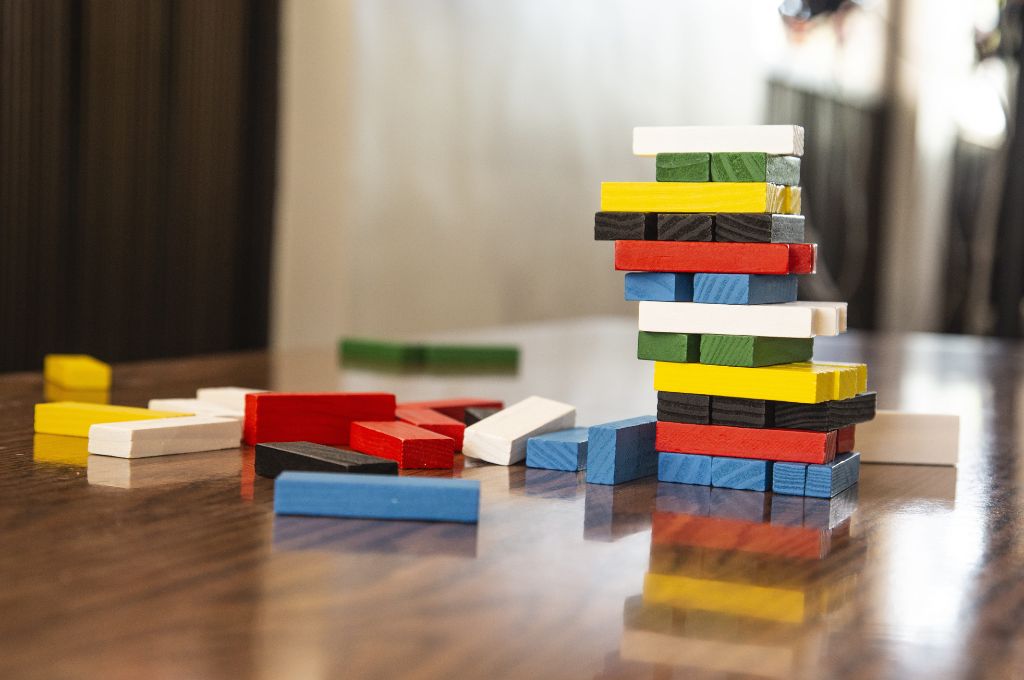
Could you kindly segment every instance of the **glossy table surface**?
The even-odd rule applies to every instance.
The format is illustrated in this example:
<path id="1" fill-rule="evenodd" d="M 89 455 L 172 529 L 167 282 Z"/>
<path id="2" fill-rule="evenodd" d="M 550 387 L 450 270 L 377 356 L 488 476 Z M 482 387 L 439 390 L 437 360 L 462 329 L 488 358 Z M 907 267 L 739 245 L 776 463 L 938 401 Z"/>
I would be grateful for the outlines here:
<path id="1" fill-rule="evenodd" d="M 852 335 L 817 341 L 816 358 L 867 361 L 881 407 L 961 414 L 960 468 L 864 465 L 860 484 L 831 503 L 656 483 L 652 478 L 616 487 L 588 486 L 575 474 L 458 462 L 455 475 L 482 481 L 482 512 L 478 526 L 274 517 L 272 481 L 254 476 L 251 449 L 129 461 L 84 455 L 84 440 L 32 437 L 31 409 L 43 396 L 39 374 L 0 376 L 0 678 L 394 678 L 989 677 L 1024 678 L 1024 468 L 1019 457 L 1024 411 L 1024 353 L 1020 344 L 960 337 Z M 573 320 L 451 335 L 453 339 L 518 343 L 523 352 L 518 375 L 447 376 L 338 369 L 332 352 L 254 353 L 115 366 L 113 403 L 143 405 L 151 397 L 190 396 L 198 386 L 241 385 L 279 389 L 388 389 L 404 400 L 460 395 L 517 399 L 534 393 L 575 403 L 581 425 L 654 412 L 651 365 L 634 360 L 635 322 L 619 318 Z"/>

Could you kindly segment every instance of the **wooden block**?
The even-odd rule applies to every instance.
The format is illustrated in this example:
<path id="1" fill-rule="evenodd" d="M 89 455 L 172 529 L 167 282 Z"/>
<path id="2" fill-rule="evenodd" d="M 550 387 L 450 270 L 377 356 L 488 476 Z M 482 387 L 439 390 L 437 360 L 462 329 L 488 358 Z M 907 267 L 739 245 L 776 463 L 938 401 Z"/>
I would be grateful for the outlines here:
<path id="1" fill-rule="evenodd" d="M 769 305 L 716 305 L 701 303 L 673 303 L 644 301 L 639 304 L 639 330 L 653 332 L 736 335 L 793 338 L 812 338 L 820 335 L 833 336 L 838 334 L 837 309 L 826 304 L 820 308 L 784 303 Z"/>
<path id="2" fill-rule="evenodd" d="M 475 398 L 451 398 L 437 400 L 413 402 L 405 402 L 397 404 L 397 408 L 427 408 L 441 413 L 451 418 L 465 422 L 466 408 L 477 408 L 501 410 L 504 406 L 503 402 L 499 400 Z"/>
<path id="3" fill-rule="evenodd" d="M 652 300 L 665 301 L 689 301 L 693 300 L 694 282 L 694 275 L 685 273 L 639 272 L 625 274 L 625 300 L 630 301 Z"/>
<path id="4" fill-rule="evenodd" d="M 70 389 L 48 382 L 43 382 L 44 400 L 49 402 L 62 401 L 69 401 L 85 403 L 110 404 L 110 391 L 106 389 L 85 390 L 79 389 Z"/>
<path id="5" fill-rule="evenodd" d="M 305 471 L 369 474 L 398 475 L 398 466 L 396 461 L 360 453 L 350 449 L 325 446 L 308 442 L 276 442 L 259 444 L 255 448 L 255 473 L 263 477 L 274 478 L 286 471 Z"/>
<path id="6" fill-rule="evenodd" d="M 796 623 L 803 622 L 805 614 L 805 596 L 801 590 L 767 587 L 698 578 L 647 573 L 645 577 L 643 594 L 645 602 L 665 604 L 684 609 L 694 609 L 726 613 L 731 615 Z"/>
<path id="7" fill-rule="evenodd" d="M 657 224 L 659 220 L 657 213 L 633 212 L 615 212 L 604 211 L 595 213 L 594 240 L 654 240 L 657 236 Z"/>
<path id="8" fill-rule="evenodd" d="M 800 215 L 733 213 L 719 213 L 715 218 L 714 239 L 719 242 L 801 243 L 805 240 L 804 228 L 806 219 Z"/>
<path id="9" fill-rule="evenodd" d="M 574 471 L 586 469 L 587 463 L 588 439 L 588 428 L 573 428 L 531 437 L 527 441 L 526 466 L 533 468 L 539 468 L 551 470 Z"/>
<path id="10" fill-rule="evenodd" d="M 714 216 L 706 213 L 657 213 L 656 240 L 669 241 L 682 241 L 709 242 L 714 240 Z"/>
<path id="11" fill-rule="evenodd" d="M 709 424 L 712 398 L 706 395 L 682 394 L 668 392 L 658 392 L 658 420 L 697 424 Z"/>
<path id="12" fill-rule="evenodd" d="M 828 402 L 828 420 L 823 429 L 841 429 L 852 425 L 856 425 L 870 421 L 875 417 L 877 392 L 862 392 L 851 398 Z M 784 424 L 776 426 L 781 427 L 790 427 L 789 422 L 794 422 L 787 416 L 788 404 L 781 403 L 775 405 L 775 420 Z M 821 429 L 821 427 L 805 427 L 804 429 Z M 862 383 L 858 382 L 858 390 Z"/>
<path id="13" fill-rule="evenodd" d="M 856 426 L 848 426 L 836 431 L 837 435 L 836 453 L 839 454 L 851 452 L 855 447 L 855 436 Z"/>
<path id="14" fill-rule="evenodd" d="M 90 426 L 88 450 L 90 454 L 128 458 L 138 458 L 229 449 L 235 449 L 239 446 L 241 433 L 238 419 L 204 416 L 185 416 L 176 418 L 99 423 Z"/>
<path id="15" fill-rule="evenodd" d="M 49 354 L 44 357 L 44 382 L 55 384 L 65 389 L 90 391 L 95 390 L 109 390 L 111 383 L 111 366 L 91 356 L 82 354 Z"/>
<path id="16" fill-rule="evenodd" d="M 710 486 L 712 482 L 712 457 L 699 455 L 664 452 L 659 452 L 657 476 L 659 482 Z"/>
<path id="17" fill-rule="evenodd" d="M 771 489 L 772 479 L 772 461 L 762 460 L 722 457 L 712 457 L 711 486 L 732 489 L 758 491 L 766 491 Z"/>
<path id="18" fill-rule="evenodd" d="M 800 157 L 771 155 L 761 152 L 725 152 L 712 154 L 711 163 L 711 181 L 720 182 L 767 182 L 783 185 L 800 185 Z"/>
<path id="19" fill-rule="evenodd" d="M 341 339 L 338 346 L 339 358 L 344 363 L 364 363 L 401 366 L 420 365 L 424 362 L 424 347 L 419 344 L 363 338 L 350 337 Z"/>
<path id="20" fill-rule="evenodd" d="M 656 427 L 656 419 L 651 416 L 643 416 L 589 427 L 587 483 L 614 485 L 657 474 L 658 458 L 654 444 Z"/>
<path id="21" fill-rule="evenodd" d="M 835 400 L 812 404 L 737 398 L 715 397 L 711 405 L 711 424 L 751 427 L 772 427 L 782 429 L 810 430 L 819 432 L 837 430 L 868 421 L 874 417 L 876 396 L 875 392 L 866 392 L 847 399 Z"/>
<path id="22" fill-rule="evenodd" d="M 244 442 L 251 445 L 265 442 L 304 441 L 327 445 L 348 445 L 350 424 L 355 421 L 385 421 L 394 419 L 395 407 L 394 395 L 382 393 L 283 393 L 257 392 L 247 394 L 244 427 Z"/>
<path id="23" fill-rule="evenodd" d="M 302 472 L 286 471 L 276 478 L 274 489 L 274 512 L 279 515 L 295 515 L 476 523 L 479 515 L 479 481 L 473 480 L 420 477 L 401 477 L 381 475 L 356 475 L 321 472 Z"/>
<path id="24" fill-rule="evenodd" d="M 497 464 L 510 465 L 522 461 L 526 455 L 527 440 L 533 436 L 571 428 L 575 425 L 575 408 L 571 405 L 537 396 L 531 396 L 497 413 L 466 428 L 463 449 L 463 455 Z"/>
<path id="25" fill-rule="evenodd" d="M 810 362 L 755 368 L 745 368 L 686 363 L 655 362 L 654 388 L 660 391 L 730 397 L 811 403 L 827 401 L 833 398 L 836 369 Z M 842 398 L 847 398 L 855 395 L 849 394 Z"/>
<path id="26" fill-rule="evenodd" d="M 718 243 L 667 241 L 642 241 L 623 240 L 615 242 L 615 268 L 620 271 L 685 272 L 703 273 L 802 274 L 812 273 L 815 265 L 816 250 L 812 244 L 758 243 Z"/>
<path id="27" fill-rule="evenodd" d="M 809 361 L 813 354 L 813 338 L 782 338 L 762 336 L 738 335 L 701 334 L 700 363 L 715 365 L 749 367 L 762 367 L 774 365 Z"/>
<path id="28" fill-rule="evenodd" d="M 689 153 L 660 153 L 656 155 L 656 180 L 660 182 L 708 182 L 710 178 L 710 171 L 711 155 L 707 153 L 693 152 Z"/>
<path id="29" fill-rule="evenodd" d="M 87 438 L 44 434 L 33 434 L 33 462 L 80 467 L 86 467 L 88 456 L 88 442 Z"/>
<path id="30" fill-rule="evenodd" d="M 638 182 L 601 182 L 601 211 L 626 212 L 677 213 L 713 213 L 724 212 L 747 213 L 787 213 L 787 206 L 791 207 L 799 203 L 790 196 L 788 204 L 786 187 L 767 183 L 738 183 Z"/>
<path id="31" fill-rule="evenodd" d="M 824 366 L 830 366 L 839 369 L 848 369 L 853 371 L 852 376 L 849 372 L 843 374 L 846 380 L 852 380 L 854 385 L 855 394 L 867 391 L 868 373 L 867 368 L 867 364 L 860 363 L 825 361 L 819 361 L 818 364 Z"/>
<path id="32" fill-rule="evenodd" d="M 450 438 L 455 442 L 455 452 L 461 451 L 462 447 L 464 432 L 466 425 L 461 421 L 451 418 L 431 409 L 400 407 L 396 407 L 395 416 L 398 420 Z"/>
<path id="33" fill-rule="evenodd" d="M 656 447 L 658 451 L 699 454 L 726 457 L 810 463 L 823 463 L 831 461 L 836 454 L 837 432 L 822 433 L 793 430 L 742 428 L 712 425 L 697 425 L 659 421 L 656 430 Z"/>
<path id="34" fill-rule="evenodd" d="M 370 422 L 351 422 L 349 446 L 356 451 L 370 455 L 396 461 L 400 469 L 452 469 L 454 461 L 455 442 L 452 438 L 399 421 Z"/>
<path id="35" fill-rule="evenodd" d="M 831 498 L 857 483 L 859 476 L 860 453 L 851 452 L 837 455 L 835 459 L 826 465 L 808 465 L 806 472 L 806 483 L 804 495 L 821 498 Z"/>
<path id="36" fill-rule="evenodd" d="M 663 333 L 653 333 L 639 330 L 638 341 L 637 358 L 643 360 L 667 361 L 672 362 L 696 362 L 699 358 L 700 336 L 691 334 Z"/>
<path id="37" fill-rule="evenodd" d="M 502 408 L 494 407 L 466 407 L 464 411 L 464 424 L 467 426 L 471 425 L 498 412 Z"/>
<path id="38" fill-rule="evenodd" d="M 173 398 L 169 399 L 151 399 L 148 403 L 149 410 L 180 412 L 194 415 L 227 418 L 235 419 L 238 423 L 239 439 L 241 439 L 242 431 L 242 424 L 244 417 L 244 412 L 225 408 L 214 403 L 188 398 Z"/>
<path id="39" fill-rule="evenodd" d="M 773 427 L 771 406 L 774 402 L 758 399 L 749 399 L 729 397 L 711 397 L 711 412 L 709 424 L 738 427 L 747 427 L 758 428 Z"/>
<path id="40" fill-rule="evenodd" d="M 783 190 L 783 199 L 781 212 L 784 214 L 790 214 L 797 215 L 802 213 L 802 188 L 798 186 L 786 186 Z"/>
<path id="41" fill-rule="evenodd" d="M 837 321 L 832 322 L 838 324 L 838 332 L 846 332 L 847 328 L 847 311 L 848 305 L 846 302 L 824 301 L 799 301 L 792 303 L 786 303 L 795 307 L 799 306 L 810 307 L 816 310 L 832 309 L 838 317 Z"/>
<path id="42" fill-rule="evenodd" d="M 34 429 L 35 433 L 83 437 L 88 437 L 90 427 L 95 424 L 182 417 L 190 414 L 185 413 L 157 411 L 140 408 L 89 403 L 71 402 L 55 402 L 35 405 L 34 416 Z"/>
<path id="43" fill-rule="evenodd" d="M 635 127 L 633 133 L 633 154 L 639 156 L 655 156 L 660 153 L 679 153 L 702 152 L 714 153 L 737 152 L 761 152 L 774 155 L 803 156 L 804 132 L 803 127 L 791 125 L 747 125 L 743 126 L 683 126 L 661 127 Z"/>
<path id="44" fill-rule="evenodd" d="M 429 344 L 424 347 L 424 365 L 428 368 L 442 369 L 459 368 L 506 368 L 513 369 L 518 366 L 519 354 L 518 347 L 507 345 L 483 345 Z"/>
<path id="45" fill-rule="evenodd" d="M 692 300 L 697 303 L 748 305 L 791 302 L 797 300 L 797 277 L 793 275 L 769 275 L 698 273 L 693 277 Z"/>
<path id="46" fill-rule="evenodd" d="M 202 402 L 206 402 L 232 411 L 245 412 L 246 406 L 246 395 L 251 394 L 261 393 L 265 390 L 237 387 L 210 387 L 197 389 L 196 399 Z"/>
<path id="47" fill-rule="evenodd" d="M 781 462 L 775 464 L 772 488 L 772 493 L 797 496 L 803 496 L 806 485 L 806 476 L 808 465 L 800 463 Z"/>

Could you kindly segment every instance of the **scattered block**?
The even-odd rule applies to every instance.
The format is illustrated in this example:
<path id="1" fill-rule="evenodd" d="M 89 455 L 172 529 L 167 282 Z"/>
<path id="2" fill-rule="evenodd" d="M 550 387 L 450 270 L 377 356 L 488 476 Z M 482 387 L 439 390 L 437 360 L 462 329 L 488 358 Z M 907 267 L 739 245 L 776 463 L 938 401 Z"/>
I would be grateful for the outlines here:
<path id="1" fill-rule="evenodd" d="M 514 369 L 518 366 L 519 356 L 519 350 L 516 346 L 502 345 L 466 345 L 444 344 L 431 344 L 424 347 L 424 364 L 427 368 L 440 369 Z"/>
<path id="2" fill-rule="evenodd" d="M 210 403 L 233 411 L 246 412 L 246 395 L 266 392 L 263 390 L 238 387 L 210 387 L 197 389 L 196 400 Z"/>
<path id="3" fill-rule="evenodd" d="M 573 428 L 544 434 L 529 438 L 527 443 L 526 466 L 533 468 L 539 468 L 552 470 L 575 471 L 586 469 L 587 463 L 588 435 L 588 428 Z"/>
<path id="4" fill-rule="evenodd" d="M 688 363 L 655 362 L 654 386 L 657 391 L 703 394 L 715 396 L 809 403 L 817 403 L 834 399 L 836 375 L 841 369 L 810 362 L 755 368 L 747 368 Z M 839 397 L 844 399 L 855 396 L 855 388 Z"/>
<path id="5" fill-rule="evenodd" d="M 650 300 L 665 301 L 693 301 L 694 283 L 694 274 L 681 273 L 644 272 L 640 273 L 635 272 L 625 274 L 625 300 L 630 301 Z"/>
<path id="6" fill-rule="evenodd" d="M 658 481 L 663 482 L 710 486 L 712 482 L 712 456 L 707 456 L 665 452 L 658 452 Z"/>
<path id="7" fill-rule="evenodd" d="M 614 485 L 657 474 L 658 458 L 655 446 L 656 419 L 652 416 L 643 416 L 594 426 L 589 429 L 587 483 Z"/>
<path id="8" fill-rule="evenodd" d="M 148 408 L 152 410 L 181 412 L 196 415 L 233 418 L 240 420 L 244 417 L 244 410 L 237 410 L 229 409 L 214 403 L 191 398 L 170 398 L 166 399 L 149 399 Z"/>
<path id="9" fill-rule="evenodd" d="M 658 392 L 657 420 L 662 421 L 678 422 L 696 424 L 709 424 L 712 398 L 706 395 L 671 393 L 673 392 Z"/>
<path id="10" fill-rule="evenodd" d="M 787 213 L 791 207 L 800 203 L 792 198 L 787 202 L 787 187 L 766 183 L 735 183 L 645 182 L 601 182 L 601 211 L 632 211 L 662 213 L 712 213 L 725 212 L 748 213 Z"/>
<path id="11" fill-rule="evenodd" d="M 455 451 L 461 451 L 465 426 L 464 422 L 451 418 L 437 411 L 431 409 L 396 407 L 395 416 L 398 420 L 453 439 L 455 443 Z"/>
<path id="12" fill-rule="evenodd" d="M 502 410 L 503 402 L 499 400 L 475 398 L 451 398 L 437 400 L 413 402 L 404 402 L 397 405 L 398 408 L 427 408 L 441 413 L 453 419 L 465 421 L 465 413 L 467 408 L 476 408 Z"/>
<path id="13" fill-rule="evenodd" d="M 595 213 L 594 240 L 652 240 L 657 238 L 657 224 L 659 220 L 657 213 L 633 212 L 615 212 L 604 211 Z"/>
<path id="14" fill-rule="evenodd" d="M 792 303 L 782 303 L 771 305 L 716 305 L 701 303 L 674 303 L 643 301 L 639 304 L 639 330 L 657 332 L 797 338 L 812 338 L 818 336 L 834 336 L 840 334 L 839 311 L 832 303 L 822 303 L 817 307 Z"/>
<path id="15" fill-rule="evenodd" d="M 700 336 L 692 334 L 664 333 L 655 333 L 644 331 L 638 331 L 638 341 L 637 358 L 643 360 L 667 361 L 672 362 L 695 362 L 699 360 L 700 350 Z"/>
<path id="16" fill-rule="evenodd" d="M 738 152 L 761 152 L 774 155 L 803 156 L 804 146 L 804 131 L 802 127 L 793 125 L 747 125 L 743 126 L 685 126 L 635 127 L 633 133 L 633 154 L 639 156 L 655 156 L 660 153 L 681 153 L 702 152 L 715 153 Z"/>
<path id="17" fill-rule="evenodd" d="M 800 185 L 800 158 L 793 156 L 783 156 L 771 155 L 761 152 L 724 152 L 713 154 L 711 158 L 711 181 L 720 182 L 767 182 L 783 185 Z"/>
<path id="18" fill-rule="evenodd" d="M 957 466 L 959 447 L 959 416 L 943 414 L 925 414 L 891 410 L 877 410 L 874 420 L 857 425 L 858 448 L 862 463 L 885 463 Z"/>
<path id="19" fill-rule="evenodd" d="M 238 448 L 240 441 L 240 429 L 238 419 L 206 416 L 185 416 L 174 418 L 100 423 L 90 426 L 88 450 L 90 454 L 128 458 L 138 458 Z"/>
<path id="20" fill-rule="evenodd" d="M 382 422 L 351 422 L 349 445 L 356 451 L 370 455 L 396 461 L 400 469 L 452 469 L 454 462 L 455 442 L 452 438 L 399 421 L 386 421 Z"/>
<path id="21" fill-rule="evenodd" d="M 757 491 L 766 491 L 771 490 L 772 480 L 772 461 L 767 460 L 747 459 L 724 457 L 712 457 L 711 486 L 730 489 Z"/>
<path id="22" fill-rule="evenodd" d="M 90 428 L 95 424 L 183 417 L 188 413 L 156 411 L 140 408 L 89 403 L 71 402 L 56 402 L 35 405 L 34 416 L 34 429 L 35 433 L 84 437 L 88 437 Z"/>
<path id="23" fill-rule="evenodd" d="M 471 425 L 500 411 L 501 407 L 467 407 L 464 411 L 464 424 L 467 426 Z"/>
<path id="24" fill-rule="evenodd" d="M 822 464 L 831 460 L 836 456 L 837 432 L 822 433 L 792 430 L 742 428 L 712 425 L 697 425 L 659 421 L 656 430 L 656 447 L 658 451 L 709 455 L 714 456 Z"/>
<path id="25" fill-rule="evenodd" d="M 276 514 L 334 517 L 351 517 L 375 519 L 441 521 L 477 523 L 479 514 L 479 481 L 471 480 L 422 477 L 397 477 L 381 475 L 354 475 L 323 472 L 304 472 L 286 471 L 277 477 L 275 484 L 274 509 Z"/>
<path id="26" fill-rule="evenodd" d="M 44 381 L 69 390 L 109 390 L 111 383 L 111 366 L 91 356 L 82 354 L 49 354 L 44 357 Z"/>
<path id="27" fill-rule="evenodd" d="M 255 473 L 263 477 L 274 478 L 286 471 L 299 471 L 397 475 L 398 466 L 396 461 L 360 453 L 349 449 L 325 446 L 308 442 L 276 442 L 258 444 L 255 448 Z"/>
<path id="28" fill-rule="evenodd" d="M 688 153 L 660 153 L 656 155 L 656 180 L 660 182 L 709 182 L 711 174 L 710 165 L 712 156 L 708 153 L 692 152 Z"/>
<path id="29" fill-rule="evenodd" d="M 792 275 L 717 274 L 713 273 L 699 273 L 694 275 L 692 286 L 692 301 L 698 303 L 746 305 L 781 303 L 797 301 L 797 277 Z"/>
<path id="30" fill-rule="evenodd" d="M 803 243 L 805 239 L 805 218 L 800 215 L 733 213 L 721 213 L 715 216 L 714 239 L 719 242 Z"/>
<path id="31" fill-rule="evenodd" d="M 352 337 L 340 339 L 338 349 L 340 358 L 342 362 L 401 366 L 420 365 L 424 362 L 424 348 L 421 344 Z"/>
<path id="32" fill-rule="evenodd" d="M 714 241 L 714 216 L 706 213 L 663 213 L 657 214 L 656 231 L 656 240 L 669 241 Z"/>
<path id="33" fill-rule="evenodd" d="M 702 273 L 803 274 L 812 273 L 815 267 L 816 248 L 813 244 L 765 243 L 731 243 L 664 241 L 643 241 L 621 240 L 615 242 L 615 269 L 622 271 L 648 271 L 653 272 Z"/>
<path id="34" fill-rule="evenodd" d="M 349 443 L 350 424 L 356 421 L 385 421 L 395 419 L 395 395 L 382 393 L 281 393 L 257 392 L 246 394 L 244 441 L 251 445 L 265 442 L 304 441 L 327 445 L 345 445 Z"/>
<path id="35" fill-rule="evenodd" d="M 522 461 L 526 455 L 527 440 L 531 437 L 550 432 L 572 428 L 575 423 L 576 409 L 571 405 L 537 396 L 532 396 L 466 428 L 464 437 L 463 452 L 465 456 L 497 464 L 510 465 Z"/>
<path id="36" fill-rule="evenodd" d="M 702 334 L 700 346 L 700 362 L 705 364 L 744 367 L 763 367 L 775 365 L 810 361 L 813 354 L 813 338 L 790 338 L 744 335 Z"/>

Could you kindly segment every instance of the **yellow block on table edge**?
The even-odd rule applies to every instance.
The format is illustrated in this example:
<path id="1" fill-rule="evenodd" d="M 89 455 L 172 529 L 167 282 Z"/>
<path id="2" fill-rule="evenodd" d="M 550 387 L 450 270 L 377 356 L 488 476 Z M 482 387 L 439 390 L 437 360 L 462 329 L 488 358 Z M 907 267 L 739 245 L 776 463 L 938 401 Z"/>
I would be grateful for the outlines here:
<path id="1" fill-rule="evenodd" d="M 93 424 L 145 420 L 187 416 L 193 414 L 181 412 L 158 411 L 136 407 L 117 406 L 79 402 L 36 403 L 34 411 L 34 432 L 41 434 L 46 434 L 85 437 L 89 436 L 89 429 Z"/>

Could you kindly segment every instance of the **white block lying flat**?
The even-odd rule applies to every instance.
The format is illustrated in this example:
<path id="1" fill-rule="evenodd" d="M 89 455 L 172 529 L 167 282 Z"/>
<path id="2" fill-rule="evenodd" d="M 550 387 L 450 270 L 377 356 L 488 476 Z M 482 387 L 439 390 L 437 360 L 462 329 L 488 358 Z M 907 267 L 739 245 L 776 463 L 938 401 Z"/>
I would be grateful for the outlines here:
<path id="1" fill-rule="evenodd" d="M 806 338 L 818 336 L 835 336 L 841 332 L 840 311 L 836 303 L 829 302 L 812 304 L 790 303 L 755 305 L 733 305 L 642 301 L 639 306 L 639 331 L 678 333 L 706 333 L 711 334 Z"/>
<path id="2" fill-rule="evenodd" d="M 236 387 L 210 387 L 197 389 L 196 399 L 200 401 L 207 402 L 235 411 L 241 411 L 244 415 L 245 407 L 245 394 L 263 392 L 266 390 Z"/>
<path id="3" fill-rule="evenodd" d="M 659 153 L 715 152 L 763 152 L 768 154 L 802 156 L 804 149 L 804 131 L 802 127 L 790 125 L 761 125 L 757 126 L 692 126 L 670 127 L 635 127 L 633 133 L 633 154 L 639 156 L 654 156 Z"/>
<path id="4" fill-rule="evenodd" d="M 836 308 L 838 313 L 839 329 L 840 333 L 847 331 L 847 322 L 848 302 L 842 302 L 806 301 L 798 301 L 791 303 L 787 303 L 796 306 L 823 307 L 827 306 Z"/>
<path id="5" fill-rule="evenodd" d="M 925 414 L 886 410 L 877 410 L 874 420 L 857 425 L 855 430 L 856 448 L 861 454 L 861 463 L 886 463 L 957 466 L 959 449 L 959 415 Z"/>
<path id="6" fill-rule="evenodd" d="M 129 458 L 135 458 L 237 448 L 240 441 L 240 421 L 236 419 L 206 416 L 186 416 L 181 418 L 146 420 L 91 425 L 89 432 L 88 453 L 93 454 Z"/>
<path id="7" fill-rule="evenodd" d="M 155 410 L 174 411 L 198 415 L 244 419 L 244 410 L 237 410 L 226 408 L 215 403 L 191 398 L 172 398 L 168 399 L 151 399 L 148 403 L 148 409 Z"/>
<path id="8" fill-rule="evenodd" d="M 532 436 L 570 428 L 575 425 L 576 409 L 571 405 L 537 396 L 531 396 L 471 425 L 465 429 L 462 453 L 466 456 L 497 464 L 508 465 L 518 463 L 525 458 L 527 440 Z"/>

